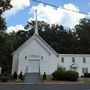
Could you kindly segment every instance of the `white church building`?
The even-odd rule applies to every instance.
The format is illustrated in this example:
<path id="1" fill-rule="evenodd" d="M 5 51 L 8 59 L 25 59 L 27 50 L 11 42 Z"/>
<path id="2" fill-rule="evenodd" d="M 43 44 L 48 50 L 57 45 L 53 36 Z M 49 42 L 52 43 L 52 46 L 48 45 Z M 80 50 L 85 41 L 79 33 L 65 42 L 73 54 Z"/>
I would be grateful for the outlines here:
<path id="1" fill-rule="evenodd" d="M 40 73 L 42 76 L 44 73 L 44 71 L 47 75 L 51 75 L 58 67 L 64 68 L 63 69 L 76 71 L 78 72 L 80 76 L 84 74 L 85 73 L 90 73 L 90 54 L 59 54 L 51 47 L 39 36 L 37 26 L 37 19 L 36 22 L 36 29 L 34 35 L 21 45 L 17 50 L 12 53 L 13 57 L 12 68 L 12 75 L 15 71 L 19 75 L 22 70 L 23 75 L 25 75 L 27 73 Z"/>
<path id="2" fill-rule="evenodd" d="M 88 54 L 59 54 L 51 47 L 36 33 L 34 33 L 34 35 L 30 38 L 15 51 L 13 53 L 13 57 L 12 70 L 12 74 L 16 71 L 18 75 L 21 71 L 22 71 L 25 76 L 25 73 L 40 73 L 42 75 L 45 71 L 47 75 L 51 75 L 58 67 L 61 67 L 67 70 L 73 70 L 79 72 L 79 74 L 80 76 L 84 74 L 85 73 L 90 73 L 90 55 Z"/>

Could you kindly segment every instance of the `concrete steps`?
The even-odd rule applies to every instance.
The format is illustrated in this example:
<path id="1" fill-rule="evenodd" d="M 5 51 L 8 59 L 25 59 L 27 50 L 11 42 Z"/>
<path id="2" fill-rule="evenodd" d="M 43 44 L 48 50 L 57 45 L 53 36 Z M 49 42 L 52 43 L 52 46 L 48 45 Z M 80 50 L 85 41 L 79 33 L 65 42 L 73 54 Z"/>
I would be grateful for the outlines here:
<path id="1" fill-rule="evenodd" d="M 24 83 L 40 83 L 40 74 L 38 73 L 27 73 L 26 72 L 25 77 Z"/>

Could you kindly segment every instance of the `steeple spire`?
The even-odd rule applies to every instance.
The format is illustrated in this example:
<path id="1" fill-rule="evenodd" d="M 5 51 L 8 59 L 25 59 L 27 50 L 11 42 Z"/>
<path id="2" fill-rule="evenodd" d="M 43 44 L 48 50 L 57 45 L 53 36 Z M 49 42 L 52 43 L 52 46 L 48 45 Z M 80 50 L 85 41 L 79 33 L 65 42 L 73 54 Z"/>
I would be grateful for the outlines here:
<path id="1" fill-rule="evenodd" d="M 37 18 L 37 9 L 34 11 L 36 12 L 36 16 L 35 27 L 35 34 L 38 34 L 38 29 Z"/>

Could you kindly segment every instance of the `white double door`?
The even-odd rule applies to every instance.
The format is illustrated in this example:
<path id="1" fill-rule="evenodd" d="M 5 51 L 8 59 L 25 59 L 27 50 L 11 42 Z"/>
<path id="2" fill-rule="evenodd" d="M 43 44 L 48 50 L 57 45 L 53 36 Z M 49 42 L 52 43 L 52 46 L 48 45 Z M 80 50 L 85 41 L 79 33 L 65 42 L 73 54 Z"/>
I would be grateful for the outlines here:
<path id="1" fill-rule="evenodd" d="M 40 59 L 32 59 L 28 60 L 28 73 L 39 73 L 40 71 Z"/>

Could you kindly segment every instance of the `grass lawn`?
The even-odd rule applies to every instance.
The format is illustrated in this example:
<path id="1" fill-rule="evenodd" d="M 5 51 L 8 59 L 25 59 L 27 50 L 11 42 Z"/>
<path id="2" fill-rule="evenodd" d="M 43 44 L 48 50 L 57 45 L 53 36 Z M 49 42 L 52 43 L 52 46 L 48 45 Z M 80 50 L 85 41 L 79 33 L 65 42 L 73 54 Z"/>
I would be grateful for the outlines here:
<path id="1" fill-rule="evenodd" d="M 90 83 L 90 78 L 80 78 L 79 80 L 82 82 L 89 83 Z"/>

